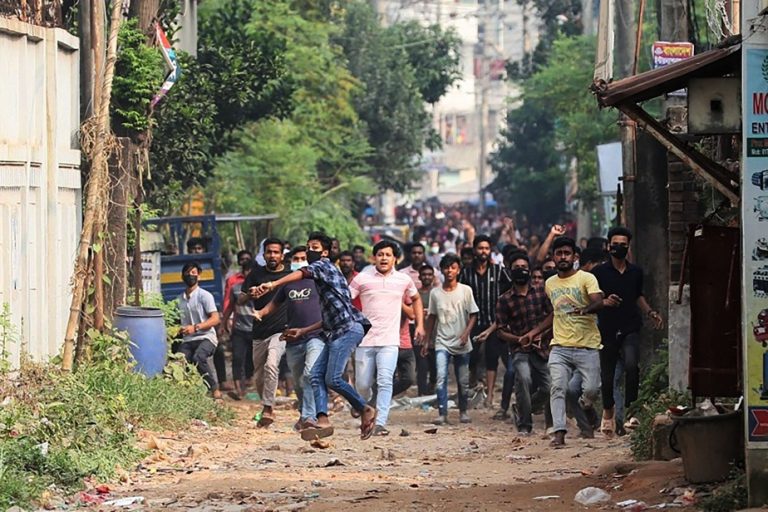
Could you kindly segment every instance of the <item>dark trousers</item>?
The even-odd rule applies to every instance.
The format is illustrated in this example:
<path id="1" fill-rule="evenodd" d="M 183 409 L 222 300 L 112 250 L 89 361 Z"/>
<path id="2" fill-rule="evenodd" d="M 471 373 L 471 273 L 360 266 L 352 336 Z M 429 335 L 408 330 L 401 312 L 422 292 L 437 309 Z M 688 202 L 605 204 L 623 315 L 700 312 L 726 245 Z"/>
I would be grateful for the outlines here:
<path id="1" fill-rule="evenodd" d="M 549 372 L 546 359 L 536 352 L 520 352 L 510 355 L 515 375 L 516 402 L 518 410 L 517 424 L 518 430 L 530 432 L 533 426 L 532 413 L 535 403 L 548 404 L 549 400 Z M 545 405 L 545 416 L 548 411 Z"/>
<path id="2" fill-rule="evenodd" d="M 216 348 L 213 355 L 213 360 L 218 382 L 222 383 L 227 381 L 226 362 L 225 351 L 223 343 L 219 343 Z"/>
<path id="3" fill-rule="evenodd" d="M 469 360 L 469 387 L 474 388 L 478 382 L 485 382 L 486 377 L 485 352 L 485 347 L 486 343 L 473 343 L 473 348 Z M 488 326 L 482 327 L 476 325 L 471 332 L 471 338 L 473 338 L 485 330 Z"/>
<path id="4" fill-rule="evenodd" d="M 230 339 L 232 347 L 232 371 L 234 380 L 243 382 L 253 374 L 253 337 L 251 332 L 233 330 Z M 251 366 L 251 375 L 248 374 L 248 366 Z"/>
<path id="5" fill-rule="evenodd" d="M 601 381 L 603 408 L 613 408 L 615 404 L 614 393 L 614 382 L 616 366 L 619 359 L 623 362 L 625 374 L 625 409 L 629 407 L 637 398 L 639 386 L 639 367 L 638 362 L 640 337 L 638 332 L 624 334 L 619 332 L 600 329 L 603 347 L 600 351 Z"/>
<path id="6" fill-rule="evenodd" d="M 408 390 L 414 384 L 415 378 L 416 358 L 412 349 L 399 349 L 395 375 L 396 379 L 393 384 L 392 397 L 396 396 Z"/>
<path id="7" fill-rule="evenodd" d="M 421 355 L 421 346 L 413 346 L 416 363 L 418 393 L 420 397 L 433 393 L 436 383 L 436 377 L 437 375 L 435 349 L 431 347 L 425 356 Z"/>
<path id="8" fill-rule="evenodd" d="M 202 376 L 207 385 L 211 391 L 218 389 L 218 383 L 209 366 L 208 360 L 214 353 L 216 349 L 212 342 L 207 340 L 195 340 L 184 342 L 179 346 L 179 352 L 183 354 L 188 362 L 195 365 Z"/>

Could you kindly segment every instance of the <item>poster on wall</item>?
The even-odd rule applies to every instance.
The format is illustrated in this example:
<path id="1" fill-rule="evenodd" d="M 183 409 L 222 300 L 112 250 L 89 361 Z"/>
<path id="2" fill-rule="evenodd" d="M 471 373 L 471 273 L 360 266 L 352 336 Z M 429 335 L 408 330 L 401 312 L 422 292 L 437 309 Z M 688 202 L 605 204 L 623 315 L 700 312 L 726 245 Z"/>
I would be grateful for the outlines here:
<path id="1" fill-rule="evenodd" d="M 657 41 L 652 44 L 652 61 L 653 69 L 655 69 L 679 62 L 694 56 L 694 47 L 693 43 L 687 42 L 677 42 Z M 686 89 L 669 92 L 667 96 L 686 96 Z"/>
<path id="2" fill-rule="evenodd" d="M 768 447 L 768 48 L 748 48 L 746 58 L 746 68 L 743 73 L 746 91 L 743 100 L 744 165 L 741 195 L 744 258 L 743 295 L 744 306 L 743 333 L 745 341 L 745 397 L 747 408 L 747 440 L 751 447 Z"/>

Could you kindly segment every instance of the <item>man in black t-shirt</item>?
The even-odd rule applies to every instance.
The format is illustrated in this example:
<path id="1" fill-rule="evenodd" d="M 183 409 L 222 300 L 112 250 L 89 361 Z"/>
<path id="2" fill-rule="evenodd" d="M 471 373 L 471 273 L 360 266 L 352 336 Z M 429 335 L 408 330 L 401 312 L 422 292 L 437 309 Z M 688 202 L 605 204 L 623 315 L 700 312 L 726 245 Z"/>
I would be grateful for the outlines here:
<path id="1" fill-rule="evenodd" d="M 614 410 L 614 378 L 617 363 L 620 357 L 623 362 L 625 374 L 625 407 L 628 408 L 637 397 L 639 386 L 639 332 L 643 324 L 643 314 L 647 316 L 657 330 L 664 325 L 661 316 L 649 306 L 643 294 L 643 272 L 642 268 L 627 261 L 629 246 L 632 236 L 628 229 L 621 227 L 614 227 L 608 233 L 610 259 L 605 263 L 592 269 L 604 296 L 614 295 L 620 298 L 619 305 L 604 308 L 598 311 L 598 323 L 603 347 L 600 351 L 601 380 L 603 407 L 603 419 L 600 429 L 604 434 L 609 435 L 623 430 L 623 425 L 615 425 Z"/>
<path id="2" fill-rule="evenodd" d="M 274 421 L 273 406 L 277 389 L 280 361 L 285 351 L 285 342 L 280 337 L 287 323 L 287 313 L 285 304 L 275 309 L 273 314 L 261 321 L 254 321 L 253 328 L 254 347 L 253 351 L 257 390 L 261 393 L 263 409 L 259 421 L 259 426 L 268 426 Z M 277 291 L 258 297 L 253 291 L 261 284 L 276 280 L 291 273 L 290 269 L 283 264 L 284 241 L 269 237 L 264 243 L 264 252 L 265 266 L 256 266 L 246 278 L 238 303 L 243 304 L 251 299 L 254 310 L 260 310 L 270 303 Z"/>
<path id="3" fill-rule="evenodd" d="M 308 440 L 329 435 L 333 431 L 320 429 L 317 422 L 314 396 L 310 380 L 311 369 L 325 346 L 322 330 L 322 314 L 319 296 L 313 279 L 305 278 L 279 288 L 273 300 L 265 308 L 255 312 L 254 317 L 256 321 L 267 321 L 269 316 L 279 308 L 285 306 L 287 310 L 287 327 L 281 336 L 285 343 L 285 351 L 287 362 L 293 376 L 299 401 L 300 418 L 294 428 L 302 433 L 302 437 Z M 291 271 L 296 271 L 308 266 L 306 246 L 297 246 L 290 253 Z"/>

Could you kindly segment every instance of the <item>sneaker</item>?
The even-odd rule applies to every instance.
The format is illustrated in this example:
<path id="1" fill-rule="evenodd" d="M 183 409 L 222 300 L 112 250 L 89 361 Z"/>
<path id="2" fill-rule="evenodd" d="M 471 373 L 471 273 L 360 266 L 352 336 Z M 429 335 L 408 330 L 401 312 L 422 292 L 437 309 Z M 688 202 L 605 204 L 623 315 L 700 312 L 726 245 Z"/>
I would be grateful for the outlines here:
<path id="1" fill-rule="evenodd" d="M 505 420 L 509 418 L 509 414 L 507 410 L 501 409 L 500 410 L 496 412 L 492 418 L 494 420 Z"/>
<path id="2" fill-rule="evenodd" d="M 472 422 L 472 421 L 467 412 L 461 412 L 460 415 L 460 423 L 464 424 L 468 424 Z"/>
<path id="3" fill-rule="evenodd" d="M 550 446 L 555 449 L 563 447 L 565 444 L 565 430 L 560 430 L 555 432 L 551 441 Z"/>
<path id="4" fill-rule="evenodd" d="M 585 429 L 587 430 L 581 430 L 579 436 L 579 438 L 586 439 L 595 439 L 594 430 L 590 429 Z"/>
<path id="5" fill-rule="evenodd" d="M 437 419 L 432 422 L 432 424 L 437 425 L 445 425 L 448 423 L 447 420 L 447 416 L 440 415 L 442 416 L 438 416 Z"/>
<path id="6" fill-rule="evenodd" d="M 532 435 L 532 431 L 531 430 L 523 429 L 524 430 L 519 430 L 517 434 L 518 437 L 529 437 Z"/>

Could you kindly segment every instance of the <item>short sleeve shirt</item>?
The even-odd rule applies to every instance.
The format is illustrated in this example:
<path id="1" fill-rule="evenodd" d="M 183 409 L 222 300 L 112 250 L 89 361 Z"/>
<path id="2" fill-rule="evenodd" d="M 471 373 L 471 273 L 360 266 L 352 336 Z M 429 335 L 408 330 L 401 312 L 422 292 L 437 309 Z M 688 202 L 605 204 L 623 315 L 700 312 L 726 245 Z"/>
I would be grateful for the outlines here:
<path id="1" fill-rule="evenodd" d="M 260 322 L 254 322 L 252 331 L 254 339 L 266 339 L 275 334 L 284 330 L 287 320 L 287 309 L 284 304 L 278 308 L 270 315 L 266 317 Z M 277 280 L 291 272 L 289 268 L 284 268 L 284 270 L 277 272 L 271 272 L 261 265 L 253 269 L 246 278 L 242 290 L 247 293 L 250 288 L 265 283 Z M 252 300 L 253 309 L 259 310 L 267 306 L 272 301 L 278 290 L 273 290 L 258 299 Z"/>
<path id="2" fill-rule="evenodd" d="M 361 297 L 363 313 L 371 323 L 371 328 L 359 346 L 363 347 L 400 346 L 400 333 L 401 308 L 404 296 L 412 297 L 419 293 L 409 275 L 393 270 L 386 274 L 382 274 L 373 266 L 365 269 L 356 276 L 349 285 L 352 298 Z"/>
<path id="3" fill-rule="evenodd" d="M 471 287 L 459 283 L 457 288 L 451 291 L 447 291 L 440 287 L 433 288 L 430 293 L 428 314 L 436 316 L 435 343 L 435 350 L 445 350 L 452 354 L 463 354 L 471 352 L 472 348 L 471 340 L 462 346 L 460 342 L 460 336 L 467 326 L 471 315 L 479 312 L 479 308 L 475 302 Z"/>
<path id="4" fill-rule="evenodd" d="M 237 304 L 237 300 L 242 288 L 242 282 L 232 286 L 230 301 L 231 300 L 235 310 L 233 329 L 239 331 L 249 333 L 252 333 L 254 317 L 253 318 L 254 309 L 252 305 L 252 301 L 248 301 L 242 305 Z"/>
<path id="5" fill-rule="evenodd" d="M 194 325 L 202 323 L 208 320 L 212 313 L 217 312 L 217 308 L 212 294 L 198 286 L 192 292 L 188 297 L 185 290 L 179 297 L 179 307 L 182 327 Z M 218 345 L 218 339 L 214 328 L 208 328 L 183 337 L 183 342 L 206 340 L 210 341 L 214 346 Z"/>
<path id="6" fill-rule="evenodd" d="M 489 263 L 486 270 L 482 275 L 478 273 L 474 264 L 462 269 L 459 279 L 460 283 L 470 286 L 473 292 L 476 303 L 479 308 L 479 313 L 477 323 L 477 328 L 486 329 L 495 321 L 496 305 L 499 296 L 507 291 L 511 287 L 512 282 L 506 270 L 500 265 Z"/>
<path id="7" fill-rule="evenodd" d="M 612 262 L 608 261 L 592 270 L 605 296 L 615 294 L 623 300 L 618 307 L 608 307 L 601 309 L 598 313 L 600 330 L 621 331 L 626 334 L 639 331 L 642 327 L 642 317 L 636 300 L 643 295 L 643 281 L 644 277 L 642 268 L 628 262 L 625 270 L 622 274 L 613 266 Z"/>
<path id="8" fill-rule="evenodd" d="M 299 281 L 282 286 L 278 291 L 274 301 L 279 304 L 287 304 L 287 315 L 288 327 L 293 328 L 303 328 L 322 321 L 320 301 L 314 280 L 305 278 Z M 307 334 L 301 341 L 305 341 L 311 338 L 319 336 L 320 330 L 318 330 Z"/>
<path id="9" fill-rule="evenodd" d="M 597 280 L 593 274 L 579 270 L 573 275 L 567 278 L 561 278 L 557 275 L 550 277 L 545 284 L 545 290 L 552 304 L 554 312 L 552 345 L 558 345 L 566 347 L 601 349 L 601 339 L 597 324 L 597 316 L 593 314 L 585 315 L 573 314 L 578 310 L 590 304 L 589 294 L 601 293 Z"/>

